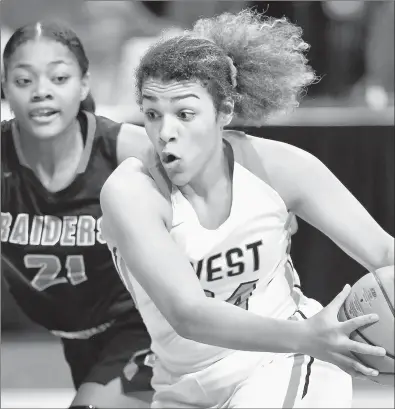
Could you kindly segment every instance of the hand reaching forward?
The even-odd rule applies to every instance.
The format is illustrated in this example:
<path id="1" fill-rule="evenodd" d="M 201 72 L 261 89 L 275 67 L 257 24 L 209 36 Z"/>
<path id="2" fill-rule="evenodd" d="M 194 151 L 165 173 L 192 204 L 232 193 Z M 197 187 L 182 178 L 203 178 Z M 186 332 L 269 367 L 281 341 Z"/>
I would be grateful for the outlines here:
<path id="1" fill-rule="evenodd" d="M 318 313 L 305 321 L 307 328 L 307 334 L 309 334 L 302 352 L 306 354 L 331 363 L 337 366 L 354 377 L 361 378 L 378 375 L 378 371 L 374 369 L 367 367 L 362 363 L 358 359 L 353 353 L 365 354 L 379 356 L 384 356 L 386 352 L 384 348 L 370 345 L 352 340 L 349 337 L 352 332 L 361 327 L 374 324 L 380 318 L 375 314 L 370 314 L 357 317 L 340 323 L 337 318 L 339 311 L 350 292 L 351 287 L 347 284 L 344 289 L 323 309 Z"/>

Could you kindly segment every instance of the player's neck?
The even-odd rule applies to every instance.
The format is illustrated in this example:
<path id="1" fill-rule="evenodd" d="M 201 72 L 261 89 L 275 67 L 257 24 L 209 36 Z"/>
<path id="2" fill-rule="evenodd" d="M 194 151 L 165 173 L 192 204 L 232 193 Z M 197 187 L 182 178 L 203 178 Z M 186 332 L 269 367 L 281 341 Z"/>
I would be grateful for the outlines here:
<path id="1" fill-rule="evenodd" d="M 231 183 L 231 178 L 229 168 L 229 160 L 226 156 L 224 150 L 221 145 L 221 149 L 217 149 L 213 154 L 213 155 L 205 164 L 203 168 L 195 178 L 188 184 L 179 189 L 188 200 L 193 201 L 194 199 L 203 200 L 206 202 L 212 201 L 216 197 L 220 197 L 224 198 L 224 194 L 230 191 Z"/>
<path id="2" fill-rule="evenodd" d="M 233 196 L 232 179 L 230 171 L 229 160 L 222 149 L 221 149 L 217 156 L 210 159 L 200 173 L 198 177 L 189 184 L 181 189 L 183 194 L 192 206 L 202 226 L 208 229 L 216 229 L 224 223 L 229 217 L 231 212 Z"/>
<path id="3" fill-rule="evenodd" d="M 83 148 L 83 144 L 80 127 L 78 121 L 74 121 L 69 127 L 64 130 L 62 134 L 46 139 L 40 139 L 32 137 L 19 128 L 19 133 L 18 138 L 21 151 L 26 164 L 34 171 L 39 170 L 48 176 L 52 176 L 65 167 L 70 166 L 70 162 L 80 158 Z"/>

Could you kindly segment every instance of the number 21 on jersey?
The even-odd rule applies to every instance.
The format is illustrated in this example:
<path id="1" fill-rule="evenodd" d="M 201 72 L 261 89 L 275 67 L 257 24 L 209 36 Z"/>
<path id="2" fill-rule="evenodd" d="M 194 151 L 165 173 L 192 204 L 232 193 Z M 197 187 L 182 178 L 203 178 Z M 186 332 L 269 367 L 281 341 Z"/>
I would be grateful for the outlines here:
<path id="1" fill-rule="evenodd" d="M 24 258 L 24 264 L 26 268 L 35 268 L 39 270 L 31 282 L 31 284 L 37 291 L 43 291 L 50 287 L 55 285 L 69 282 L 75 286 L 87 280 L 85 269 L 84 259 L 82 255 L 67 255 L 64 267 L 67 270 L 66 277 L 58 277 L 62 269 L 62 265 L 60 260 L 56 255 L 38 254 L 27 254 Z"/>

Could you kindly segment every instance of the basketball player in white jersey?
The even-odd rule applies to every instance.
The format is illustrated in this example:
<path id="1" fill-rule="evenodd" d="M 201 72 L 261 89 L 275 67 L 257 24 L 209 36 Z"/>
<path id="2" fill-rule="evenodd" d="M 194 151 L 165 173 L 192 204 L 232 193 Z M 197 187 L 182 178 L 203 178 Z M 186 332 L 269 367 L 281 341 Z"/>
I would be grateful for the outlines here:
<path id="1" fill-rule="evenodd" d="M 152 338 L 152 349 L 156 356 L 153 381 L 155 391 L 152 408 L 197 408 L 352 407 L 352 376 L 373 377 L 378 373 L 359 362 L 352 352 L 383 356 L 384 349 L 350 340 L 349 334 L 360 326 L 374 323 L 379 318 L 373 315 L 363 316 L 341 323 L 337 319 L 338 310 L 350 292 L 346 287 L 326 308 L 303 295 L 289 253 L 291 214 L 296 214 L 319 229 L 370 271 L 393 264 L 393 239 L 371 217 L 361 205 L 322 163 L 310 154 L 287 144 L 251 137 L 243 133 L 222 130 L 235 116 L 249 124 L 259 124 L 272 112 L 297 105 L 296 98 L 302 89 L 316 79 L 303 54 L 308 47 L 300 37 L 301 30 L 285 20 L 266 18 L 247 10 L 236 15 L 226 14 L 198 21 L 190 33 L 157 43 L 143 58 L 136 76 L 147 132 L 155 149 L 144 161 L 129 158 L 115 170 L 102 188 L 103 231 L 122 279 L 134 298 Z"/>

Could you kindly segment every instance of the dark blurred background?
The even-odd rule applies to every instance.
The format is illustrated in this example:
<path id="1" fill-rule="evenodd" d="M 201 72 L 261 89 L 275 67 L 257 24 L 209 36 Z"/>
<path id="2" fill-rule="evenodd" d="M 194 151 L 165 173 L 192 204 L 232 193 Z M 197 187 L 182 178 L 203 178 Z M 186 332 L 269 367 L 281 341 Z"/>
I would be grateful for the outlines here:
<path id="1" fill-rule="evenodd" d="M 145 49 L 164 29 L 182 30 L 191 26 L 200 16 L 210 16 L 226 11 L 236 12 L 245 7 L 253 7 L 259 11 L 277 17 L 285 16 L 303 28 L 305 41 L 312 45 L 308 54 L 311 64 L 322 79 L 319 83 L 311 86 L 302 106 L 339 106 L 368 107 L 377 110 L 393 105 L 394 97 L 394 1 L 388 1 L 224 1 L 194 0 L 168 1 L 91 1 L 73 0 L 63 1 L 41 0 L 2 0 L 0 8 L 1 36 L 2 50 L 13 29 L 21 25 L 39 20 L 58 20 L 68 23 L 82 39 L 91 62 L 92 86 L 96 101 L 103 106 L 109 106 L 134 103 L 134 93 L 124 86 L 134 82 L 133 71 Z"/>
<path id="2" fill-rule="evenodd" d="M 67 23 L 77 32 L 84 44 L 91 63 L 92 92 L 98 105 L 98 113 L 120 121 L 133 121 L 138 110 L 135 100 L 133 70 L 138 64 L 140 56 L 165 28 L 177 31 L 188 28 L 201 16 L 210 16 L 226 11 L 236 12 L 245 7 L 253 7 L 275 17 L 285 16 L 303 28 L 305 41 L 312 45 L 307 57 L 322 81 L 310 87 L 299 108 L 291 115 L 272 118 L 265 127 L 244 129 L 251 134 L 287 142 L 309 151 L 322 160 L 361 202 L 384 229 L 394 236 L 394 1 L 388 1 L 202 1 L 194 0 L 172 1 L 102 1 L 2 0 L 0 4 L 1 42 L 2 49 L 13 30 L 24 24 L 39 20 L 59 20 Z M 300 276 L 305 293 L 325 304 L 347 283 L 352 284 L 365 273 L 364 269 L 341 251 L 327 238 L 304 222 L 299 220 L 299 231 L 294 237 L 292 250 L 295 266 Z M 43 332 L 22 314 L 2 285 L 2 338 L 20 336 L 34 337 Z M 21 380 L 3 376 L 7 369 L 3 366 L 1 387 L 12 388 Z M 2 120 L 10 116 L 6 101 L 2 100 Z M 393 399 L 391 405 L 381 402 L 379 407 L 393 407 Z M 370 406 L 357 407 L 376 407 L 377 401 Z"/>

